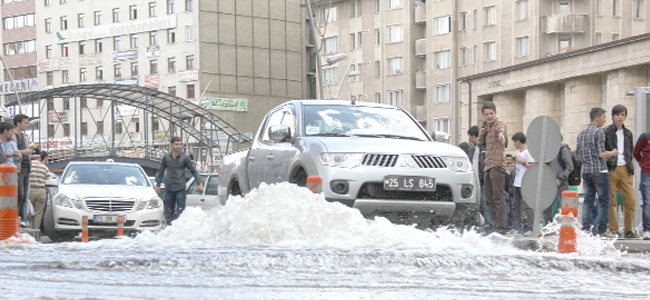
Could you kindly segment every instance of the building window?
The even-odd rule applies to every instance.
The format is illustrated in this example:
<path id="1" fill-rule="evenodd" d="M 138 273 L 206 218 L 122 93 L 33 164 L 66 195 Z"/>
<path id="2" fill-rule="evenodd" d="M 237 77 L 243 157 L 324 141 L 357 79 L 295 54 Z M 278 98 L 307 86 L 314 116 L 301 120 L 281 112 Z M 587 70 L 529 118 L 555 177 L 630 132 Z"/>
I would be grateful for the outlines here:
<path id="1" fill-rule="evenodd" d="M 98 108 L 103 107 L 103 100 L 100 99 L 96 99 L 96 107 Z M 98 127 L 99 126 L 99 122 L 97 122 Z"/>
<path id="2" fill-rule="evenodd" d="M 137 48 L 138 46 L 138 35 L 136 34 L 131 34 L 130 37 L 130 48 Z"/>
<path id="3" fill-rule="evenodd" d="M 495 25 L 496 23 L 496 8 L 495 6 L 491 6 L 484 9 L 485 13 L 485 24 L 486 26 Z"/>
<path id="4" fill-rule="evenodd" d="M 175 29 L 168 29 L 167 32 L 168 43 L 175 43 Z"/>
<path id="5" fill-rule="evenodd" d="M 195 97 L 195 85 L 193 84 L 188 84 L 187 87 L 187 99 L 194 99 Z"/>
<path id="6" fill-rule="evenodd" d="M 114 77 L 117 78 L 121 78 L 122 76 L 122 71 L 121 64 L 115 64 L 114 67 Z"/>
<path id="7" fill-rule="evenodd" d="M 137 18 L 137 6 L 135 5 L 131 5 L 133 6 L 129 6 L 129 19 L 132 20 L 136 20 Z"/>
<path id="8" fill-rule="evenodd" d="M 337 7 L 335 6 L 336 7 L 325 8 L 323 11 L 323 19 L 325 23 L 333 22 L 337 21 Z"/>
<path id="9" fill-rule="evenodd" d="M 61 30 L 66 30 L 68 29 L 67 16 L 62 16 L 60 19 L 60 26 Z"/>
<path id="10" fill-rule="evenodd" d="M 559 52 L 567 52 L 572 50 L 571 36 L 560 36 L 559 39 Z"/>
<path id="11" fill-rule="evenodd" d="M 67 70 L 63 70 L 61 71 L 62 79 L 62 83 L 65 84 L 69 83 L 69 71 Z"/>
<path id="12" fill-rule="evenodd" d="M 601 10 L 601 2 L 603 1 L 599 0 L 594 0 L 595 11 L 596 15 L 602 15 Z"/>
<path id="13" fill-rule="evenodd" d="M 403 8 L 403 0 L 389 0 L 389 5 L 388 9 L 390 10 L 394 9 Z"/>
<path id="14" fill-rule="evenodd" d="M 151 120 L 152 118 L 151 124 L 152 122 L 152 126 L 151 126 L 153 131 L 158 131 L 160 127 L 159 126 L 159 118 L 157 117 L 152 117 Z"/>
<path id="15" fill-rule="evenodd" d="M 157 60 L 151 60 L 150 63 L 150 74 L 157 74 L 158 72 L 158 65 Z"/>
<path id="16" fill-rule="evenodd" d="M 176 68 L 175 57 L 170 57 L 172 58 L 168 58 L 168 72 L 175 72 L 176 70 Z"/>
<path id="17" fill-rule="evenodd" d="M 49 71 L 51 72 L 46 72 L 46 77 L 48 87 L 49 86 L 53 85 L 53 72 Z"/>
<path id="18" fill-rule="evenodd" d="M 174 9 L 175 1 L 173 0 L 167 0 L 167 13 L 168 15 L 176 13 L 175 12 L 175 7 Z"/>
<path id="19" fill-rule="evenodd" d="M 112 10 L 113 20 L 114 23 L 119 22 L 119 8 L 115 8 Z"/>
<path id="20" fill-rule="evenodd" d="M 5 30 L 26 27 L 35 26 L 35 14 L 31 13 L 32 14 L 28 14 L 15 16 L 3 18 L 4 27 L 3 27 Z"/>
<path id="21" fill-rule="evenodd" d="M 380 78 L 381 76 L 381 65 L 380 60 L 376 60 L 375 63 L 375 78 Z"/>
<path id="22" fill-rule="evenodd" d="M 618 16 L 618 0 L 612 0 L 613 6 L 613 16 Z"/>
<path id="23" fill-rule="evenodd" d="M 104 122 L 102 121 L 98 121 L 96 122 L 97 128 L 97 134 L 102 135 L 103 135 L 104 129 Z M 96 100 L 98 101 L 98 106 L 96 107 L 102 107 L 103 100 Z"/>
<path id="24" fill-rule="evenodd" d="M 96 39 L 95 42 L 95 51 L 96 53 L 100 53 L 103 52 L 103 43 L 102 39 Z"/>
<path id="25" fill-rule="evenodd" d="M 121 47 L 121 37 L 119 36 L 117 36 L 113 38 L 114 50 L 119 50 Z"/>
<path id="26" fill-rule="evenodd" d="M 451 32 L 451 17 L 449 16 L 444 16 L 435 19 L 435 34 L 437 35 L 446 34 Z"/>
<path id="27" fill-rule="evenodd" d="M 389 104 L 395 106 L 399 106 L 399 107 L 403 106 L 403 90 L 390 90 L 392 91 L 388 91 L 389 100 Z"/>
<path id="28" fill-rule="evenodd" d="M 168 94 L 173 95 L 171 96 L 176 96 L 176 88 L 175 86 L 172 86 L 168 87 Z"/>
<path id="29" fill-rule="evenodd" d="M 633 14 L 634 18 L 639 19 L 643 17 L 642 13 L 643 9 L 643 1 L 641 0 L 635 0 L 633 3 Z"/>
<path id="30" fill-rule="evenodd" d="M 381 33 L 379 29 L 375 29 L 375 46 L 380 46 L 381 44 Z"/>
<path id="31" fill-rule="evenodd" d="M 381 103 L 381 94 L 382 93 L 378 92 L 376 93 L 375 94 L 375 102 L 377 103 Z"/>
<path id="32" fill-rule="evenodd" d="M 193 2 L 195 1 L 191 0 L 185 0 L 185 10 L 187 11 L 191 11 L 195 10 L 193 8 Z"/>
<path id="33" fill-rule="evenodd" d="M 149 17 L 155 17 L 156 15 L 156 2 L 149 2 Z"/>
<path id="34" fill-rule="evenodd" d="M 492 61 L 496 60 L 496 42 L 485 43 L 486 53 L 486 60 L 488 61 Z"/>
<path id="35" fill-rule="evenodd" d="M 79 54 L 82 55 L 86 53 L 86 42 L 84 41 L 80 41 L 79 44 Z"/>
<path id="36" fill-rule="evenodd" d="M 45 31 L 47 32 L 51 32 L 51 18 L 47 18 L 49 19 L 45 19 Z"/>
<path id="37" fill-rule="evenodd" d="M 81 124 L 80 133 L 82 136 L 86 136 L 88 133 L 88 123 L 86 122 L 82 122 Z"/>
<path id="38" fill-rule="evenodd" d="M 615 33 L 613 34 L 612 35 L 612 41 L 615 41 L 619 39 L 619 34 Z"/>
<path id="39" fill-rule="evenodd" d="M 80 13 L 79 15 L 78 13 L 78 27 L 81 28 L 86 27 L 83 25 L 85 25 L 84 23 L 85 19 L 85 15 L 84 13 Z"/>
<path id="40" fill-rule="evenodd" d="M 101 11 L 95 11 L 94 14 L 94 25 L 100 25 L 101 23 Z"/>
<path id="41" fill-rule="evenodd" d="M 517 38 L 518 56 L 525 56 L 529 55 L 529 38 L 527 37 Z"/>
<path id="42" fill-rule="evenodd" d="M 403 60 L 402 56 L 397 58 L 392 58 L 388 59 L 388 63 L 389 67 L 388 71 L 388 75 L 392 75 L 403 74 L 404 72 L 403 64 Z"/>
<path id="43" fill-rule="evenodd" d="M 324 52 L 326 54 L 332 54 L 337 52 L 337 37 L 331 37 L 325 39 Z"/>
<path id="44" fill-rule="evenodd" d="M 44 0 L 44 5 L 46 6 L 50 6 L 51 4 L 51 0 Z"/>
<path id="45" fill-rule="evenodd" d="M 350 18 L 353 18 L 361 16 L 361 1 L 359 0 L 352 0 L 350 4 Z"/>
<path id="46" fill-rule="evenodd" d="M 443 131 L 441 132 L 451 133 L 450 127 L 451 123 L 451 120 L 447 118 L 448 119 L 437 119 L 435 120 L 436 128 L 437 131 Z"/>
<path id="47" fill-rule="evenodd" d="M 80 71 L 80 82 L 86 82 L 87 80 L 87 69 L 85 68 L 81 68 Z"/>
<path id="48" fill-rule="evenodd" d="M 48 137 L 54 137 L 55 133 L 55 125 L 53 124 L 49 124 L 48 127 Z"/>
<path id="49" fill-rule="evenodd" d="M 13 55 L 27 53 L 36 52 L 36 41 L 34 40 L 30 40 L 26 41 L 22 41 L 5 43 L 3 46 L 4 46 L 4 51 L 5 55 Z"/>
<path id="50" fill-rule="evenodd" d="M 350 35 L 350 49 L 352 50 L 356 49 L 356 34 L 352 33 Z"/>
<path id="51" fill-rule="evenodd" d="M 62 44 L 61 45 L 61 56 L 64 57 L 68 57 L 69 55 L 69 53 L 68 44 L 66 43 Z"/>
<path id="52" fill-rule="evenodd" d="M 460 12 L 459 15 L 459 31 L 466 30 L 466 22 L 467 12 Z"/>
<path id="53" fill-rule="evenodd" d="M 403 25 L 399 25 L 388 26 L 388 43 L 401 42 L 403 41 Z"/>
<path id="54" fill-rule="evenodd" d="M 529 18 L 529 9 L 528 0 L 521 0 L 516 3 L 517 15 L 517 20 L 524 20 Z"/>
<path id="55" fill-rule="evenodd" d="M 47 45 L 46 48 L 46 58 L 48 58 L 48 59 L 53 57 L 53 54 L 52 45 Z"/>
<path id="56" fill-rule="evenodd" d="M 186 26 L 186 40 L 189 41 L 193 41 L 195 37 L 194 34 L 194 27 L 192 26 Z"/>
<path id="57" fill-rule="evenodd" d="M 570 14 L 571 12 L 571 3 L 567 1 L 561 1 L 559 5 L 559 14 L 563 15 L 566 14 Z"/>
<path id="58" fill-rule="evenodd" d="M 62 127 L 63 127 L 64 135 L 65 136 L 69 137 L 70 135 L 70 124 L 68 123 L 64 123 Z"/>
<path id="59" fill-rule="evenodd" d="M 193 70 L 195 69 L 194 56 L 195 55 L 189 55 L 187 56 L 186 57 L 186 70 Z"/>
<path id="60" fill-rule="evenodd" d="M 449 50 L 445 51 L 435 52 L 436 60 L 436 68 L 439 69 L 443 69 L 450 68 L 451 66 L 451 52 L 452 51 Z"/>
<path id="61" fill-rule="evenodd" d="M 438 102 L 446 102 L 450 101 L 451 95 L 451 86 L 449 85 L 439 85 L 435 87 L 436 91 L 436 97 L 435 101 Z"/>
<path id="62" fill-rule="evenodd" d="M 602 33 L 596 33 L 595 38 L 595 44 L 597 45 L 601 43 L 602 43 Z"/>
<path id="63" fill-rule="evenodd" d="M 139 72 L 138 66 L 138 62 L 131 62 L 131 76 L 137 76 Z"/>
<path id="64" fill-rule="evenodd" d="M 157 31 L 151 31 L 153 32 L 149 32 L 149 44 L 152 46 L 157 45 Z"/>
<path id="65" fill-rule="evenodd" d="M 102 80 L 103 78 L 103 67 L 101 66 L 97 66 L 96 69 L 96 80 Z"/>
<path id="66" fill-rule="evenodd" d="M 325 69 L 323 71 L 324 84 L 327 85 L 333 85 L 338 83 L 338 69 L 336 66 L 335 68 L 331 68 Z"/>
<path id="67" fill-rule="evenodd" d="M 460 51 L 460 62 L 461 66 L 466 66 L 467 48 L 461 48 Z"/>
<path id="68" fill-rule="evenodd" d="M 123 132 L 123 122 L 119 121 L 121 122 L 116 122 L 115 125 L 115 134 L 122 134 Z"/>

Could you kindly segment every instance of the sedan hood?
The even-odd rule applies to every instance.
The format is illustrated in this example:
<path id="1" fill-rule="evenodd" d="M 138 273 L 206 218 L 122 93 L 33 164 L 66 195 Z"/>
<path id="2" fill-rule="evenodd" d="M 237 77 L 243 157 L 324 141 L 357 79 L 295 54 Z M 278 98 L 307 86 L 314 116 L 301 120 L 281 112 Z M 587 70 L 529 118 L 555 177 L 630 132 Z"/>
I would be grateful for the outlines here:
<path id="1" fill-rule="evenodd" d="M 429 141 L 421 141 L 402 139 L 388 138 L 348 137 L 319 137 L 314 139 L 324 144 L 328 152 L 364 153 L 387 154 L 417 154 L 421 155 L 425 154 L 432 155 L 441 156 L 462 157 L 466 156 L 465 152 L 458 147 L 445 143 Z"/>
<path id="2" fill-rule="evenodd" d="M 123 185 L 98 185 L 76 184 L 70 184 L 66 185 L 59 185 L 59 193 L 62 193 L 69 197 L 79 199 L 90 197 L 102 197 L 125 198 L 131 198 L 149 200 L 156 196 L 155 190 L 150 187 L 129 186 Z"/>

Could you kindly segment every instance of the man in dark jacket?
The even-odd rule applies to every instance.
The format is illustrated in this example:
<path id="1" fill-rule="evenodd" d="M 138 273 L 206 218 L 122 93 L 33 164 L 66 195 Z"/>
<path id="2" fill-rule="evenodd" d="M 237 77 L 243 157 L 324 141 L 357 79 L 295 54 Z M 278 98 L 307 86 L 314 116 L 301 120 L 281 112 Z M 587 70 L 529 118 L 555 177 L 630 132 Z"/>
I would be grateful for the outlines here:
<path id="1" fill-rule="evenodd" d="M 561 204 L 562 193 L 568 189 L 569 176 L 574 169 L 572 154 L 567 144 L 561 144 L 560 149 L 555 159 L 551 160 L 548 164 L 556 174 L 557 189 L 555 201 L 548 207 L 543 210 L 543 217 L 545 225 L 553 220 L 553 207 L 555 203 L 559 201 Z"/>
<path id="2" fill-rule="evenodd" d="M 633 221 L 635 210 L 635 197 L 633 187 L 633 174 L 634 170 L 633 159 L 633 133 L 623 125 L 627 115 L 627 110 L 625 106 L 619 104 L 612 107 L 612 115 L 613 123 L 604 128 L 606 138 L 605 149 L 610 151 L 618 148 L 618 155 L 607 159 L 607 167 L 609 171 L 610 181 L 609 229 L 612 233 L 620 236 L 619 227 L 616 216 L 616 210 L 617 202 L 616 194 L 617 188 L 621 193 L 623 198 L 625 211 L 624 216 L 624 238 L 640 238 L 633 230 Z"/>
<path id="3" fill-rule="evenodd" d="M 488 208 L 486 204 L 484 193 L 484 170 L 485 148 L 483 144 L 481 144 L 479 137 L 479 126 L 472 126 L 467 132 L 469 141 L 472 145 L 471 146 L 468 154 L 469 158 L 473 165 L 475 171 L 478 174 L 481 188 L 481 197 L 480 210 L 485 220 L 485 227 L 487 231 L 491 230 L 492 222 L 491 216 Z"/>

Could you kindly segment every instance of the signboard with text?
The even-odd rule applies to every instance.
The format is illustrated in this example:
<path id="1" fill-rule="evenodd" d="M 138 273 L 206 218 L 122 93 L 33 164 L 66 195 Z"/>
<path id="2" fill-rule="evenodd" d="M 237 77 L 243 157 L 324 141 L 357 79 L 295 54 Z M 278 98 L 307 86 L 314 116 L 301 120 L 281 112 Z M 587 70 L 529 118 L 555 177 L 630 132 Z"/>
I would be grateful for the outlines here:
<path id="1" fill-rule="evenodd" d="M 13 80 L 13 85 L 11 81 L 0 81 L 0 95 L 12 94 L 15 92 L 27 92 L 34 91 L 38 90 L 39 86 L 38 82 L 38 78 L 31 78 L 27 79 L 23 79 Z"/>
<path id="2" fill-rule="evenodd" d="M 155 88 L 159 87 L 159 77 L 157 76 L 145 76 L 145 87 L 150 88 Z"/>
<path id="3" fill-rule="evenodd" d="M 80 55 L 79 58 L 79 62 L 80 66 L 84 66 L 100 64 L 102 63 L 102 53 L 90 53 L 88 54 Z"/>
<path id="4" fill-rule="evenodd" d="M 199 71 L 197 70 L 189 70 L 191 71 L 186 71 L 178 72 L 178 81 L 182 81 L 180 82 L 187 81 L 197 81 L 199 76 Z"/>
<path id="5" fill-rule="evenodd" d="M 61 58 L 59 62 L 60 67 L 62 68 L 67 67 L 71 67 L 71 59 L 69 58 Z"/>
<path id="6" fill-rule="evenodd" d="M 49 122 L 66 122 L 67 120 L 67 112 L 56 112 L 52 111 L 48 113 L 48 118 Z"/>
<path id="7" fill-rule="evenodd" d="M 164 16 L 144 19 L 98 26 L 60 31 L 56 32 L 56 42 L 59 44 L 85 40 L 89 40 L 143 32 L 155 31 L 165 29 L 176 28 L 176 15 L 174 14 Z"/>
<path id="8" fill-rule="evenodd" d="M 115 80 L 115 84 L 124 85 L 137 85 L 138 83 L 138 78 L 125 78 L 127 79 L 123 79 Z"/>
<path id="9" fill-rule="evenodd" d="M 209 98 L 205 97 L 203 101 L 209 101 L 208 103 L 204 104 L 204 108 L 209 109 L 219 110 L 236 111 L 247 111 L 248 105 L 248 100 L 244 99 L 239 99 L 217 98 Z"/>
<path id="10" fill-rule="evenodd" d="M 130 60 L 137 59 L 137 49 L 129 49 L 131 50 L 118 51 L 114 52 L 113 55 L 113 61 Z"/>
<path id="11" fill-rule="evenodd" d="M 147 57 L 156 57 L 160 56 L 160 46 L 150 46 L 152 47 L 147 47 L 146 52 L 147 50 Z"/>
<path id="12" fill-rule="evenodd" d="M 39 72 L 54 71 L 59 70 L 59 60 L 57 59 L 47 59 L 39 61 L 37 67 Z"/>
<path id="13" fill-rule="evenodd" d="M 135 115 L 138 113 L 138 109 L 139 108 L 126 105 L 121 105 L 116 107 L 115 112 L 116 116 L 130 116 Z"/>

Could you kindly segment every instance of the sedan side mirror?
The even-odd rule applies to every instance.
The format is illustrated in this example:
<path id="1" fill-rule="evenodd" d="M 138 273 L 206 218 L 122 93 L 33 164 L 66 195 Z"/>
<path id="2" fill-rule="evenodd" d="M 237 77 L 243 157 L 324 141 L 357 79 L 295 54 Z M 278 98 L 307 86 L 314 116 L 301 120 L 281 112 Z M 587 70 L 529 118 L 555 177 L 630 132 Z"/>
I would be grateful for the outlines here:
<path id="1" fill-rule="evenodd" d="M 279 142 L 283 141 L 285 138 L 289 136 L 290 130 L 289 126 L 286 124 L 274 124 L 276 125 L 271 125 L 268 130 L 268 133 L 271 140 Z"/>

